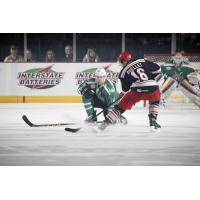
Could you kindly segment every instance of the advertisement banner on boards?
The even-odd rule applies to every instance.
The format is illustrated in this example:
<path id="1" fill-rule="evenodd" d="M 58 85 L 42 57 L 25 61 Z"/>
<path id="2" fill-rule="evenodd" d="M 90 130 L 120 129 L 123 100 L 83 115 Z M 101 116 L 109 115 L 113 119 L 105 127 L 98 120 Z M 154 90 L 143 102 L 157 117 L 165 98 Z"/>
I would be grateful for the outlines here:
<path id="1" fill-rule="evenodd" d="M 94 77 L 94 73 L 97 68 L 101 68 L 103 67 L 107 69 L 107 77 L 116 83 L 119 90 L 120 90 L 120 86 L 118 78 L 120 67 L 115 63 L 0 63 L 0 95 L 5 95 L 28 96 L 75 96 L 79 95 L 77 91 L 78 85 L 82 83 L 85 80 Z"/>

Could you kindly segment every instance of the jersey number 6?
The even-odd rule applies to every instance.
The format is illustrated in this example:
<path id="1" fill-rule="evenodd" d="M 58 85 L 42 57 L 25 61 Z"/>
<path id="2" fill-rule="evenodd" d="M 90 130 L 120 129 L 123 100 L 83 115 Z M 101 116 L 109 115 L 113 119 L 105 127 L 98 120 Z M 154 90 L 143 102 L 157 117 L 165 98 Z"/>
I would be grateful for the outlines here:
<path id="1" fill-rule="evenodd" d="M 136 70 L 131 72 L 131 74 L 134 78 L 138 79 L 137 82 L 139 80 L 141 82 L 149 79 L 147 75 L 144 71 L 144 69 L 140 68 L 136 69 Z"/>

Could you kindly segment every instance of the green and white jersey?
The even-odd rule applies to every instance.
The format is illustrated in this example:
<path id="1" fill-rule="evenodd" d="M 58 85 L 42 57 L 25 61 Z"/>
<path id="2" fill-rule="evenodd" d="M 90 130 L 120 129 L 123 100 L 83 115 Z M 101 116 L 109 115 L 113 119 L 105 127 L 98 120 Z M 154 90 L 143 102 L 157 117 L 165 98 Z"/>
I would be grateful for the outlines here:
<path id="1" fill-rule="evenodd" d="M 167 63 L 171 64 L 176 65 L 178 64 L 180 67 L 184 65 L 189 65 L 189 61 L 188 58 L 184 57 L 183 57 L 179 59 L 177 59 L 174 55 L 173 57 L 166 61 L 166 63 Z"/>
<path id="2" fill-rule="evenodd" d="M 187 79 L 187 75 L 195 71 L 193 70 L 195 69 L 188 67 L 184 66 L 180 67 L 170 66 L 163 66 L 165 65 L 161 66 L 161 70 L 162 74 L 166 75 L 168 77 L 172 77 L 172 78 L 177 75 L 183 76 L 182 77 L 182 79 Z"/>
<path id="3" fill-rule="evenodd" d="M 78 89 L 80 91 L 84 88 L 86 87 L 89 88 L 94 91 L 95 96 L 102 102 L 106 105 L 104 106 L 108 106 L 111 104 L 119 98 L 119 93 L 117 92 L 115 83 L 114 83 L 108 79 L 105 80 L 104 84 L 100 86 L 97 82 L 95 78 L 90 78 L 92 79 L 87 80 L 80 85 Z M 90 115 L 94 112 L 94 110 L 93 97 L 88 98 L 83 96 L 83 100 L 85 108 L 89 116 Z"/>

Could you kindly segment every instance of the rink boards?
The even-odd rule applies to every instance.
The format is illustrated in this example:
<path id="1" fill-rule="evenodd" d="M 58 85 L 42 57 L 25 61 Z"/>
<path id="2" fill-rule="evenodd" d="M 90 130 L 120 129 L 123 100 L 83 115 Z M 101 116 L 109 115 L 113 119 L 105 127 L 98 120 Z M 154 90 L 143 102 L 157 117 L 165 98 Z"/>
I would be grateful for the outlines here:
<path id="1" fill-rule="evenodd" d="M 79 103 L 82 101 L 80 96 L 77 91 L 78 85 L 82 83 L 85 80 L 94 76 L 94 71 L 98 68 L 104 67 L 108 67 L 110 70 L 108 74 L 108 78 L 116 82 L 117 87 L 118 91 L 121 91 L 121 86 L 117 77 L 120 70 L 121 69 L 119 65 L 111 62 L 112 63 L 0 63 L 0 103 Z M 188 102 L 188 100 L 177 88 L 169 98 L 169 101 L 174 102 Z"/>
<path id="2" fill-rule="evenodd" d="M 81 103 L 82 101 L 82 100 L 81 96 L 0 96 L 0 103 Z"/>
<path id="3" fill-rule="evenodd" d="M 97 68 L 108 67 L 112 66 L 112 70 L 107 73 L 109 79 L 116 82 L 118 90 L 120 90 L 120 87 L 118 77 L 118 73 L 120 70 L 119 66 L 115 63 L 0 63 L 0 103 L 20 103 L 47 102 L 55 103 L 70 102 L 81 102 L 81 97 L 77 90 L 78 86 L 85 80 L 94 77 L 94 73 Z"/>

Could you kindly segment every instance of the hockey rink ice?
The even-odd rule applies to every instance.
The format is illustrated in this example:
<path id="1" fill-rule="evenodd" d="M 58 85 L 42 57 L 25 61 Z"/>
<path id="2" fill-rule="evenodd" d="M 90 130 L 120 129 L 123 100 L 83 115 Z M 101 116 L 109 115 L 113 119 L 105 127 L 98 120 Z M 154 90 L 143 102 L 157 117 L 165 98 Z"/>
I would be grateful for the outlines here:
<path id="1" fill-rule="evenodd" d="M 187 106 L 178 105 L 175 109 L 168 106 L 165 108 L 161 108 L 158 120 L 162 127 L 161 132 L 151 132 L 148 123 L 148 108 L 136 108 L 130 111 L 127 111 L 124 115 L 129 121 L 128 125 L 108 127 L 104 132 L 94 132 L 91 128 L 85 127 L 76 133 L 71 133 L 64 131 L 64 127 L 78 127 L 76 126 L 48 127 L 29 127 L 22 119 L 22 115 L 26 114 L 29 119 L 34 123 L 56 123 L 65 122 L 63 123 L 74 122 L 81 123 L 86 116 L 83 104 L 71 104 L 67 103 L 63 104 L 36 104 L 31 103 L 27 104 L 0 104 L 0 166 L 15 166 L 34 165 L 45 166 L 49 165 L 82 166 L 92 166 L 96 165 L 100 166 L 139 165 L 155 165 L 159 166 L 166 165 L 200 165 L 200 111 L 195 105 Z"/>

